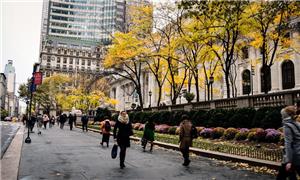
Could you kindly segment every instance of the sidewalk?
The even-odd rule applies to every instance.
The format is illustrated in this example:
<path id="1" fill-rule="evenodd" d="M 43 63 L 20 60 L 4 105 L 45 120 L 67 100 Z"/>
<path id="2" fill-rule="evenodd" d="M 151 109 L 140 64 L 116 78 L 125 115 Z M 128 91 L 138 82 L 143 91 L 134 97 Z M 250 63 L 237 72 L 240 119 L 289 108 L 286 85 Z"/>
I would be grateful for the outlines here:
<path id="1" fill-rule="evenodd" d="M 154 149 L 154 153 L 143 153 L 141 147 L 132 142 L 132 147 L 128 149 L 126 160 L 126 168 L 122 170 L 119 167 L 119 163 L 118 159 L 111 159 L 110 154 L 112 143 L 109 148 L 99 146 L 101 135 L 93 132 L 83 133 L 78 128 L 70 132 L 66 126 L 63 131 L 56 126 L 51 129 L 44 130 L 42 136 L 38 136 L 36 133 L 31 134 L 32 144 L 23 144 L 19 175 L 19 180 L 52 179 L 69 179 L 76 180 L 87 179 L 91 180 L 122 179 L 145 179 L 149 180 L 166 179 L 201 179 L 205 180 L 210 179 L 252 179 L 261 180 L 275 179 L 271 176 L 256 174 L 252 172 L 241 170 L 232 170 L 231 168 L 218 165 L 217 161 L 201 157 L 192 157 L 192 162 L 189 168 L 181 166 L 182 160 L 181 155 L 174 151 L 159 149 Z"/>

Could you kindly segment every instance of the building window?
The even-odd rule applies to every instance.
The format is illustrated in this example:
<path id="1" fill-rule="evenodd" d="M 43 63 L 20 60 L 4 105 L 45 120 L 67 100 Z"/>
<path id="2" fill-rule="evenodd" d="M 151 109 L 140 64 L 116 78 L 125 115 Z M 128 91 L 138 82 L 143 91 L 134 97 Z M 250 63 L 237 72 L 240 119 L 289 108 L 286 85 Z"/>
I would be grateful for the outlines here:
<path id="1" fill-rule="evenodd" d="M 49 55 L 47 58 L 47 62 L 51 62 L 51 57 Z"/>
<path id="2" fill-rule="evenodd" d="M 260 73 L 261 71 L 261 92 L 265 92 L 266 93 L 271 90 L 271 70 L 269 66 L 264 66 L 266 67 L 262 67 Z M 265 78 L 264 75 L 264 74 L 266 74 Z"/>
<path id="3" fill-rule="evenodd" d="M 249 48 L 246 46 L 245 45 L 242 49 L 242 59 L 248 59 L 249 57 Z"/>
<path id="4" fill-rule="evenodd" d="M 67 50 L 64 50 L 64 54 L 67 54 Z"/>
<path id="5" fill-rule="evenodd" d="M 79 52 L 77 50 L 76 55 L 77 56 L 79 56 Z"/>
<path id="6" fill-rule="evenodd" d="M 86 60 L 82 59 L 82 63 L 80 64 L 85 65 L 85 61 Z"/>
<path id="7" fill-rule="evenodd" d="M 70 55 L 73 55 L 73 51 L 70 51 Z"/>
<path id="8" fill-rule="evenodd" d="M 76 65 L 79 65 L 79 59 L 77 57 L 76 61 Z"/>
<path id="9" fill-rule="evenodd" d="M 88 60 L 88 66 L 92 65 L 91 64 L 91 60 Z"/>
<path id="10" fill-rule="evenodd" d="M 293 62 L 290 60 L 285 60 L 282 64 L 281 69 L 282 67 L 282 88 L 285 89 L 290 89 L 295 87 L 295 81 L 294 66 Z"/>
<path id="11" fill-rule="evenodd" d="M 60 57 L 57 57 L 57 63 L 60 63 L 61 62 Z"/>
<path id="12" fill-rule="evenodd" d="M 82 52 L 82 56 L 85 56 L 85 52 Z"/>
<path id="13" fill-rule="evenodd" d="M 69 63 L 69 64 L 73 64 L 73 58 L 70 58 Z"/>
<path id="14" fill-rule="evenodd" d="M 67 58 L 63 58 L 63 63 L 67 63 Z"/>
<path id="15" fill-rule="evenodd" d="M 91 53 L 89 51 L 88 56 L 89 57 L 91 57 Z"/>
<path id="16" fill-rule="evenodd" d="M 251 88 L 250 70 L 247 69 L 243 71 L 242 76 L 242 82 L 243 94 L 250 94 Z"/>
<path id="17" fill-rule="evenodd" d="M 52 49 L 53 48 L 48 47 L 47 49 L 47 53 L 51 53 Z"/>
<path id="18" fill-rule="evenodd" d="M 59 48 L 58 50 L 58 54 L 61 54 L 61 50 Z"/>

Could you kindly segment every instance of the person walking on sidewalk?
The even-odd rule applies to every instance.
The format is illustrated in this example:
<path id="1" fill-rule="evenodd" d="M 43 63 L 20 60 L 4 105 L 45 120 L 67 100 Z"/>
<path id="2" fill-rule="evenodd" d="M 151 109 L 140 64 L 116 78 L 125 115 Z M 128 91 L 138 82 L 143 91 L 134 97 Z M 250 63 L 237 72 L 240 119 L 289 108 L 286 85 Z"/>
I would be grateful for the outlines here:
<path id="1" fill-rule="evenodd" d="M 102 142 L 100 144 L 103 146 L 104 141 L 107 145 L 108 148 L 109 146 L 109 141 L 111 128 L 110 121 L 108 117 L 105 117 L 105 120 L 101 123 L 101 127 L 100 127 L 102 134 Z"/>
<path id="2" fill-rule="evenodd" d="M 38 135 L 41 135 L 42 132 L 41 131 L 43 124 L 43 116 L 40 114 L 38 114 L 37 119 L 37 125 Z"/>
<path id="3" fill-rule="evenodd" d="M 70 128 L 71 131 L 73 129 L 74 117 L 70 111 L 70 113 L 68 118 L 69 122 L 68 121 Z"/>
<path id="4" fill-rule="evenodd" d="M 46 129 L 48 121 L 49 121 L 49 118 L 47 114 L 44 114 L 43 117 L 44 129 Z"/>
<path id="5" fill-rule="evenodd" d="M 64 123 L 65 123 L 67 119 L 67 115 L 63 113 L 62 113 L 59 118 L 60 125 L 60 129 L 63 129 L 64 127 Z"/>
<path id="6" fill-rule="evenodd" d="M 86 114 L 83 114 L 82 119 L 81 117 L 82 127 L 83 133 L 85 129 L 87 133 L 88 130 L 87 127 L 88 129 L 88 118 Z"/>
<path id="7" fill-rule="evenodd" d="M 148 140 L 151 146 L 150 149 L 150 152 L 152 152 L 153 148 L 154 135 L 155 125 L 152 120 L 148 120 L 146 124 L 145 125 L 144 133 L 142 139 L 142 144 L 144 152 L 145 152 L 145 149 L 148 142 Z"/>
<path id="8" fill-rule="evenodd" d="M 282 120 L 283 118 L 284 140 L 284 149 L 285 153 L 283 158 L 282 169 L 281 167 L 277 176 L 277 180 L 285 180 L 288 176 L 290 180 L 296 180 L 296 172 L 299 176 L 300 174 L 300 122 L 296 121 L 297 117 L 295 116 L 296 114 L 296 108 L 293 106 L 288 106 L 281 110 Z"/>
<path id="9" fill-rule="evenodd" d="M 114 140 L 118 142 L 117 143 L 120 148 L 120 167 L 122 170 L 125 166 L 124 161 L 125 163 L 126 149 L 126 148 L 130 147 L 130 139 L 129 137 L 133 135 L 132 126 L 131 122 L 129 120 L 128 114 L 124 111 L 122 111 L 118 117 L 118 119 L 115 125 L 113 132 Z"/>
<path id="10" fill-rule="evenodd" d="M 29 122 L 30 132 L 33 133 L 34 133 L 33 129 L 36 121 L 36 115 L 33 113 L 30 118 Z"/>
<path id="11" fill-rule="evenodd" d="M 49 122 L 49 128 L 53 128 L 51 127 L 55 125 L 55 117 L 52 115 Z"/>
<path id="12" fill-rule="evenodd" d="M 180 130 L 179 139 L 180 145 L 179 147 L 184 159 L 184 163 L 181 165 L 186 166 L 187 166 L 190 164 L 189 153 L 189 147 L 192 146 L 192 124 L 187 115 L 183 115 L 182 117 L 182 121 L 180 124 Z"/>

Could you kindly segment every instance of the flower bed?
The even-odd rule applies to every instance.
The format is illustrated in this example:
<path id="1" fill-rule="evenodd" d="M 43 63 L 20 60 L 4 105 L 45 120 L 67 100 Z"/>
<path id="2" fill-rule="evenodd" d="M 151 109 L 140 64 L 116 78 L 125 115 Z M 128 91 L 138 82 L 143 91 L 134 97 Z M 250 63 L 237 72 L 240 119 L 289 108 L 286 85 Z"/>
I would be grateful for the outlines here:
<path id="1" fill-rule="evenodd" d="M 196 127 L 198 133 L 200 137 L 207 139 L 215 139 L 228 140 L 243 141 L 258 142 L 273 143 L 277 143 L 282 144 L 283 134 L 281 129 L 275 130 L 277 129 L 267 129 L 265 130 L 261 128 L 254 128 L 250 129 L 244 128 L 228 128 L 226 129 L 222 127 L 210 128 L 200 127 Z M 180 130 L 178 126 L 170 126 L 166 124 L 162 124 L 160 125 L 156 125 L 155 128 L 155 132 L 164 134 L 177 135 L 179 134 Z M 144 128 L 144 124 L 139 123 L 135 123 L 132 125 L 134 130 L 143 130 Z"/>

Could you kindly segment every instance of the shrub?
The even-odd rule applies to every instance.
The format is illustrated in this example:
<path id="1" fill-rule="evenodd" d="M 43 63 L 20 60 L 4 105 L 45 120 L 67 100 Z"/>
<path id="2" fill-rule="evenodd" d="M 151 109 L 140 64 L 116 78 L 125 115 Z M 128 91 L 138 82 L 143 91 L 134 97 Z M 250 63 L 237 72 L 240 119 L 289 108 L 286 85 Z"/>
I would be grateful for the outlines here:
<path id="1" fill-rule="evenodd" d="M 193 93 L 187 92 L 186 93 L 185 92 L 183 96 L 188 102 L 189 103 L 194 99 L 195 95 Z"/>
<path id="2" fill-rule="evenodd" d="M 168 133 L 172 135 L 175 135 L 176 133 L 177 126 L 172 126 L 171 128 L 170 126 Z"/>
<path id="3" fill-rule="evenodd" d="M 252 123 L 252 120 L 255 114 L 256 110 L 253 108 L 240 108 L 242 109 L 238 109 L 234 112 L 233 116 L 229 117 L 228 122 L 229 123 L 228 125 L 232 127 L 238 128 L 243 127 L 247 128 L 251 127 Z"/>
<path id="4" fill-rule="evenodd" d="M 217 139 L 223 136 L 225 129 L 221 127 L 216 127 L 218 128 L 214 128 L 212 131 L 211 137 L 214 139 Z"/>
<path id="5" fill-rule="evenodd" d="M 255 139 L 259 142 L 261 142 L 265 140 L 266 132 L 265 130 L 261 128 L 257 128 L 256 130 Z"/>
<path id="6" fill-rule="evenodd" d="M 161 133 L 168 133 L 170 126 L 166 124 L 163 124 L 155 126 L 155 131 Z"/>
<path id="7" fill-rule="evenodd" d="M 192 115 L 191 118 L 193 125 L 198 126 L 206 126 L 209 118 L 207 116 L 207 111 L 203 110 L 199 110 L 195 112 L 191 112 L 190 115 Z"/>
<path id="8" fill-rule="evenodd" d="M 280 132 L 276 131 L 278 130 L 272 129 L 266 129 L 265 132 L 266 130 L 266 134 L 265 138 L 266 142 L 271 143 L 278 143 L 280 139 Z"/>
<path id="9" fill-rule="evenodd" d="M 246 140 L 249 133 L 249 129 L 245 128 L 240 129 L 239 131 L 235 136 L 235 140 L 239 141 L 244 140 Z"/>
<path id="10" fill-rule="evenodd" d="M 106 108 L 97 108 L 96 113 L 96 117 L 95 115 L 94 121 L 100 121 L 104 120 L 105 117 L 108 116 L 106 117 L 111 118 L 112 114 L 111 115 L 111 111 Z"/>
<path id="11" fill-rule="evenodd" d="M 234 139 L 238 141 L 242 141 L 247 139 L 249 132 L 250 132 L 249 129 L 245 128 L 241 128 L 243 129 L 240 129 L 238 133 L 235 135 Z"/>
<path id="12" fill-rule="evenodd" d="M 251 131 L 249 132 L 247 137 L 248 141 L 255 141 L 256 140 L 255 135 L 256 137 L 256 132 Z"/>
<path id="13" fill-rule="evenodd" d="M 196 127 L 198 135 L 199 133 L 200 135 L 200 132 L 206 127 Z"/>
<path id="14" fill-rule="evenodd" d="M 200 136 L 204 138 L 210 138 L 212 134 L 212 129 L 210 128 L 205 128 L 200 132 Z"/>
<path id="15" fill-rule="evenodd" d="M 239 132 L 237 129 L 233 128 L 229 128 L 225 130 L 224 134 L 224 138 L 228 140 L 234 139 L 236 134 Z"/>

